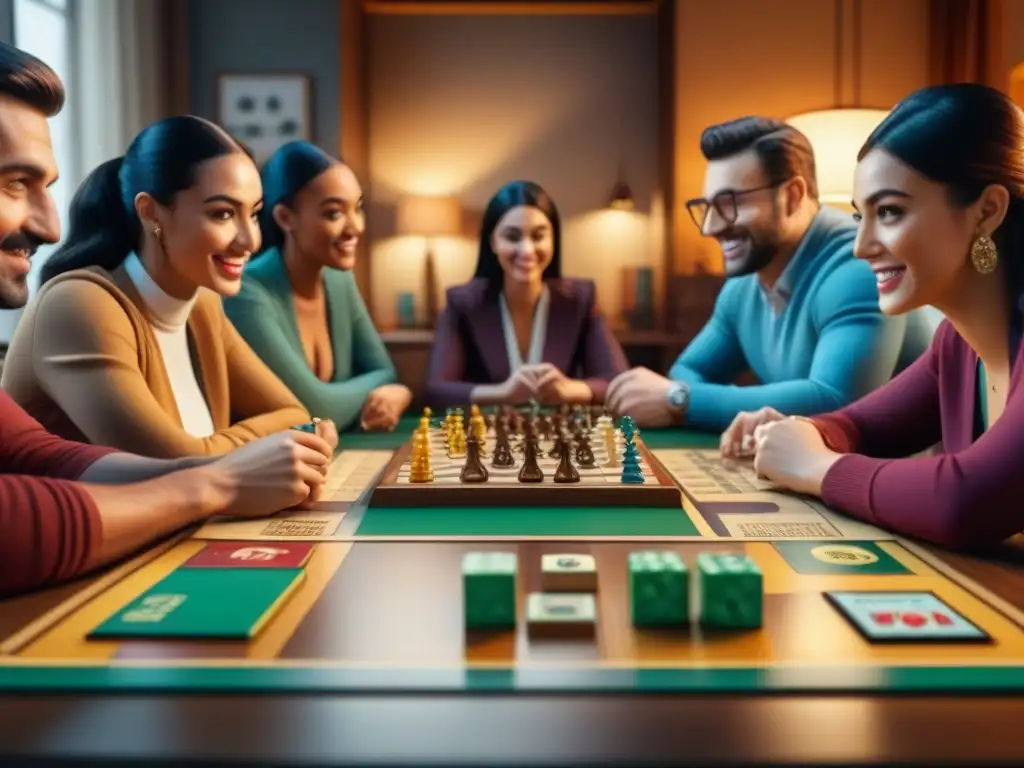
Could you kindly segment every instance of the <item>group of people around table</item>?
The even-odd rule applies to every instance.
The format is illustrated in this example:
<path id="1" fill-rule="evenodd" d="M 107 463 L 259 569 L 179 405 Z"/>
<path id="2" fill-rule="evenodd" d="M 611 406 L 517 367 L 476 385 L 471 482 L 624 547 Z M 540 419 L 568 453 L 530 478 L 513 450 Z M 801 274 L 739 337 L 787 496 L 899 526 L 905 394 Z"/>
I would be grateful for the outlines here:
<path id="1" fill-rule="evenodd" d="M 450 289 L 436 328 L 423 400 L 435 408 L 532 402 L 597 404 L 648 427 L 676 425 L 720 433 L 724 456 L 751 459 L 758 472 L 781 487 L 817 497 L 854 518 L 954 549 L 997 544 L 1024 528 L 1018 497 L 1024 483 L 1011 460 L 1024 441 L 1024 402 L 1019 361 L 1024 300 L 1024 114 L 1006 95 L 978 84 L 929 87 L 902 100 L 870 136 L 858 155 L 852 215 L 820 204 L 812 148 L 802 133 L 772 118 L 746 117 L 707 128 L 700 142 L 707 164 L 702 196 L 685 204 L 697 228 L 721 244 L 727 278 L 709 321 L 666 374 L 630 365 L 601 313 L 593 282 L 562 276 L 561 218 L 549 193 L 533 182 L 510 182 L 495 194 L 484 213 L 476 272 L 471 282 Z M 10 343 L 0 385 L 0 594 L 18 593 L 75 578 L 212 515 L 263 516 L 317 502 L 341 431 L 394 429 L 411 402 L 352 277 L 365 220 L 361 185 L 349 166 L 305 141 L 286 144 L 260 170 L 246 148 L 215 123 L 193 116 L 170 116 L 143 129 L 124 154 L 95 168 L 75 194 L 65 237 L 48 189 L 58 175 L 47 123 L 64 106 L 64 86 L 48 65 L 10 45 L 0 45 L 0 307 L 25 309 Z M 40 245 L 60 242 L 41 270 L 41 288 L 29 301 L 30 258 Z M 919 310 L 928 304 L 946 317 L 934 333 Z M 749 369 L 759 384 L 739 387 L 735 379 Z"/>

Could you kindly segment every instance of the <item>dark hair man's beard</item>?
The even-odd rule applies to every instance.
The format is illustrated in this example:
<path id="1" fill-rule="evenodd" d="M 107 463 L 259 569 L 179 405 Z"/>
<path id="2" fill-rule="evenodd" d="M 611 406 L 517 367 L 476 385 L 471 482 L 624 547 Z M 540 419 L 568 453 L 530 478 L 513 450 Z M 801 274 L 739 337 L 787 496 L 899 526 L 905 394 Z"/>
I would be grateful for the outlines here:
<path id="1" fill-rule="evenodd" d="M 780 239 L 776 233 L 767 231 L 757 231 L 746 230 L 727 233 L 719 236 L 719 240 L 726 240 L 732 237 L 747 239 L 746 252 L 741 258 L 726 260 L 724 265 L 725 277 L 730 278 L 739 277 L 758 272 L 763 269 L 774 260 L 780 248 Z"/>
<path id="2" fill-rule="evenodd" d="M 27 303 L 29 294 L 28 275 L 7 276 L 2 264 L 0 264 L 0 309 L 8 310 L 21 308 Z M 0 242 L 0 259 L 14 258 L 14 254 L 23 253 L 31 258 L 43 241 L 26 231 L 20 230 L 9 235 Z"/>

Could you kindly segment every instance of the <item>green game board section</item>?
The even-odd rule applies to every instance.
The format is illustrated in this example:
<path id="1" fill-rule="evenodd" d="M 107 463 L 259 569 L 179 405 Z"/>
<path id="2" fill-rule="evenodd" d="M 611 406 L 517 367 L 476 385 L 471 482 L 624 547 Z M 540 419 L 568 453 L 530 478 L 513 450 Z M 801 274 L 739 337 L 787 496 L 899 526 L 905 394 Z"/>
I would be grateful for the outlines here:
<path id="1" fill-rule="evenodd" d="M 907 575 L 913 572 L 881 548 L 877 543 L 869 541 L 802 541 L 780 541 L 772 543 L 775 549 L 797 573 L 808 575 Z"/>
<path id="2" fill-rule="evenodd" d="M 701 536 L 682 508 L 612 507 L 461 507 L 401 508 L 374 507 L 366 509 L 356 536 L 522 536 Z"/>
<path id="3" fill-rule="evenodd" d="M 339 438 L 340 449 L 361 450 L 394 450 L 408 441 L 412 431 L 418 426 L 420 415 L 416 413 L 402 418 L 393 432 L 365 432 L 354 430 L 342 432 Z M 706 449 L 718 447 L 720 435 L 713 433 L 705 433 L 675 428 L 652 428 L 640 430 L 641 437 L 647 447 L 653 449 L 676 448 Z"/>
<path id="4" fill-rule="evenodd" d="M 1024 666 L 949 667 L 790 667 L 775 669 L 754 666 L 695 669 L 651 668 L 646 669 L 526 667 L 512 669 L 323 667 L 319 666 L 175 667 L 137 665 L 96 667 L 0 666 L 0 693 L 116 694 L 121 693 L 350 694 L 388 692 L 441 693 L 448 692 L 565 693 L 662 693 L 797 694 L 801 693 L 864 694 L 1024 694 Z"/>

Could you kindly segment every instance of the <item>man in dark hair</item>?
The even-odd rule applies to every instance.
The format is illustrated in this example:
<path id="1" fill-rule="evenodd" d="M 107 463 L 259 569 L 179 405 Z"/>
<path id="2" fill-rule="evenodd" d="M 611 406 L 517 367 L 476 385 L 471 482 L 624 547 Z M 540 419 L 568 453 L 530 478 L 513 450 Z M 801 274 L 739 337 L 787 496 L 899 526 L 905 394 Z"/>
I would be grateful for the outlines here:
<path id="1" fill-rule="evenodd" d="M 67 580 L 126 555 L 174 531 L 218 513 L 248 517 L 268 515 L 318 496 L 332 450 L 319 436 L 295 429 L 250 443 L 221 458 L 193 458 L 165 461 L 140 457 L 61 439 L 51 434 L 0 391 L 0 597 Z M 39 244 L 59 240 L 59 218 L 47 187 L 58 177 L 47 121 L 63 107 L 64 92 L 60 80 L 46 64 L 11 46 L 0 42 L 0 308 L 11 309 L 25 305 L 29 259 Z"/>
<path id="2" fill-rule="evenodd" d="M 27 302 L 30 259 L 40 245 L 58 241 L 60 228 L 58 214 L 46 189 L 58 178 L 47 119 L 57 114 L 64 106 L 65 94 L 61 81 L 51 68 L 36 58 L 10 45 L 0 45 L 0 144 L 2 159 L 0 166 L 0 280 L 0 309 L 20 308 Z"/>
<path id="3" fill-rule="evenodd" d="M 605 401 L 609 408 L 649 426 L 683 423 L 696 429 L 725 430 L 723 445 L 749 434 L 749 417 L 737 415 L 768 407 L 793 415 L 810 415 L 837 409 L 882 385 L 926 349 L 931 335 L 922 316 L 886 317 L 879 309 L 876 279 L 870 268 L 852 254 L 857 227 L 851 215 L 819 204 L 813 149 L 804 134 L 780 121 L 763 117 L 745 117 L 706 128 L 701 139 L 701 150 L 707 160 L 703 197 L 687 201 L 689 214 L 704 236 L 717 239 L 723 251 L 726 281 L 709 322 L 676 361 L 667 378 L 642 367 L 625 372 L 610 384 Z M 736 387 L 733 381 L 747 369 L 761 382 L 758 386 Z"/>

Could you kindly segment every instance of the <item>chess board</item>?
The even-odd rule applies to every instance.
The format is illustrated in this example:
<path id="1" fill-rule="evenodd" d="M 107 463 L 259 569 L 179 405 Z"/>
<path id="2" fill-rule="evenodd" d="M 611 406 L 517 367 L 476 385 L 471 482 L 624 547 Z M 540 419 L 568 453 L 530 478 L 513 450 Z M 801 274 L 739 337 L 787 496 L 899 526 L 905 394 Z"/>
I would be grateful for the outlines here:
<path id="1" fill-rule="evenodd" d="M 573 464 L 581 478 L 577 483 L 556 483 L 553 478 L 560 459 L 549 456 L 554 439 L 540 437 L 538 463 L 544 475 L 543 482 L 523 483 L 517 478 L 523 462 L 522 435 L 510 435 L 515 465 L 507 468 L 493 466 L 492 459 L 496 440 L 493 430 L 489 429 L 482 461 L 490 476 L 484 483 L 466 483 L 459 478 L 466 461 L 465 456 L 450 458 L 445 430 L 439 427 L 432 427 L 429 441 L 433 482 L 415 483 L 410 480 L 412 445 L 411 440 L 397 450 L 370 497 L 369 507 L 527 506 L 531 505 L 595 507 L 623 506 L 680 508 L 682 501 L 681 489 L 643 443 L 642 435 L 637 433 L 635 441 L 645 482 L 641 484 L 623 483 L 621 459 L 625 441 L 620 429 L 611 430 L 612 440 L 606 439 L 604 431 L 597 427 L 589 430 L 591 448 L 594 455 L 593 467 L 580 466 L 574 459 Z"/>

